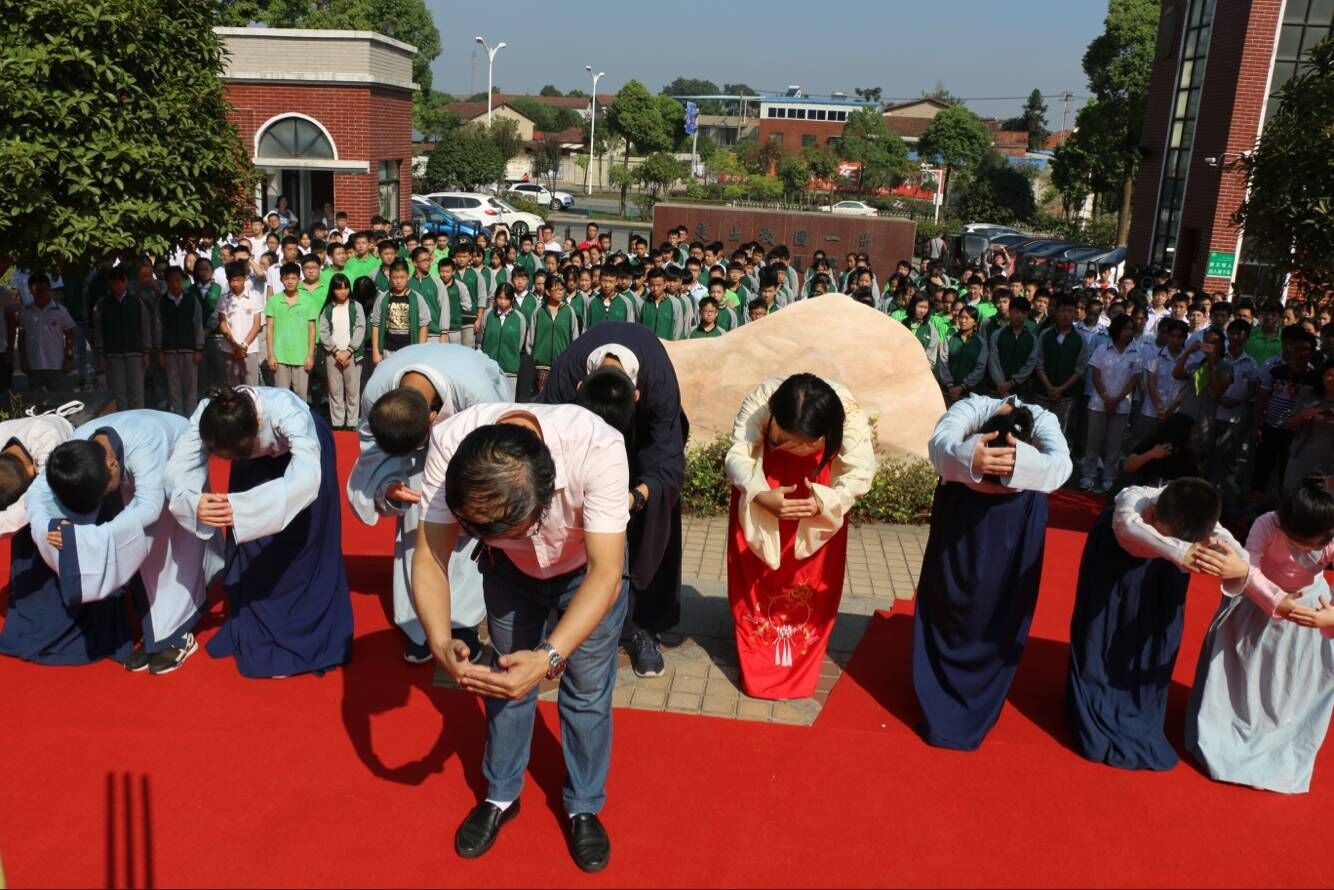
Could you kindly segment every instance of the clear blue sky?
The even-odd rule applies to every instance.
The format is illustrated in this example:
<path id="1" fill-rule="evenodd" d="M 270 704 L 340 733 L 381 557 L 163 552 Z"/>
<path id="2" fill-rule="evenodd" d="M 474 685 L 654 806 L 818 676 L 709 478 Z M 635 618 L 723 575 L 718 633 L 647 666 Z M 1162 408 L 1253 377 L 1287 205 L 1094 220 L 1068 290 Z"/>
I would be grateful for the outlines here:
<path id="1" fill-rule="evenodd" d="M 1100 32 L 1107 5 L 1103 0 L 1024 0 L 1005 4 L 988 0 L 835 0 L 829 3 L 780 0 L 765 3 L 682 0 L 667 3 L 503 4 L 427 0 L 441 35 L 442 52 L 433 65 L 435 89 L 462 96 L 486 90 L 486 53 L 472 41 L 480 33 L 493 46 L 502 39 L 509 45 L 496 56 L 495 84 L 506 92 L 534 92 L 548 82 L 563 90 L 591 87 L 585 64 L 606 72 L 598 92 L 615 92 L 628 79 L 638 79 L 655 93 L 677 76 L 747 84 L 764 93 L 800 83 L 812 95 L 880 85 L 886 99 L 916 96 L 941 82 L 980 115 L 1001 117 L 1018 115 L 1022 100 L 982 101 L 987 97 L 1024 97 L 1035 87 L 1047 94 L 1049 128 L 1060 128 L 1061 104 L 1051 96 L 1065 90 L 1084 95 L 1088 86 L 1079 62 L 1088 43 Z M 1071 102 L 1071 120 L 1083 99 Z"/>

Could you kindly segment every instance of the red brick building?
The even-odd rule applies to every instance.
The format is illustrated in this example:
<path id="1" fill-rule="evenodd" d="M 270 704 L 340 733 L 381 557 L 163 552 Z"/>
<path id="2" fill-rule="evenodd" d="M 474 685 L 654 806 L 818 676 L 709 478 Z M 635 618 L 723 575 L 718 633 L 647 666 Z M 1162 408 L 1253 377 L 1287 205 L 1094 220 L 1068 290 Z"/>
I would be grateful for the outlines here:
<path id="1" fill-rule="evenodd" d="M 410 217 L 412 138 L 412 61 L 416 48 L 373 32 L 254 28 L 218 28 L 226 47 L 225 92 L 233 108 L 230 114 L 264 179 L 255 196 L 256 211 L 263 213 L 275 206 L 279 195 L 285 195 L 303 227 L 325 215 L 325 204 L 348 213 L 352 228 L 365 228 L 376 213 L 392 220 Z"/>
<path id="2" fill-rule="evenodd" d="M 816 145 L 838 147 L 849 114 L 866 107 L 879 108 L 878 103 L 861 100 L 850 100 L 844 97 L 824 97 L 806 96 L 797 88 L 793 88 L 787 96 L 764 96 L 759 99 L 759 114 L 758 137 L 761 141 L 776 142 L 788 153 L 798 153 L 802 148 Z"/>
<path id="3" fill-rule="evenodd" d="M 1149 97 L 1140 142 L 1146 156 L 1134 186 L 1132 222 L 1128 248 L 1129 263 L 1167 267 L 1179 282 L 1226 293 L 1231 283 L 1241 295 L 1276 295 L 1282 285 L 1268 268 L 1248 260 L 1243 233 L 1229 219 L 1245 198 L 1245 177 L 1236 163 L 1242 153 L 1251 150 L 1276 106 L 1275 93 L 1299 69 L 1307 52 L 1334 27 L 1334 4 L 1328 0 L 1164 0 Z"/>

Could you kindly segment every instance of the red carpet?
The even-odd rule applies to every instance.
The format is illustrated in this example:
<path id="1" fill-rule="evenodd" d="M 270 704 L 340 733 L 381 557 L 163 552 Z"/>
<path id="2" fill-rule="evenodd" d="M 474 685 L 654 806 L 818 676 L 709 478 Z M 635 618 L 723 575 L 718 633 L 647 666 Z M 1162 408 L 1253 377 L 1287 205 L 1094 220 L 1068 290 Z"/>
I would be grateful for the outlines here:
<path id="1" fill-rule="evenodd" d="M 917 713 L 908 677 L 910 617 L 877 618 L 814 728 L 797 728 L 627 710 L 617 711 L 615 751 L 605 819 L 615 843 L 611 867 L 591 878 L 575 870 L 564 848 L 558 799 L 563 775 L 555 707 L 542 705 L 524 811 L 484 859 L 465 863 L 452 852 L 453 831 L 484 785 L 479 766 L 484 730 L 479 704 L 468 694 L 431 688 L 431 668 L 402 663 L 400 637 L 384 616 L 387 558 L 388 528 L 344 527 L 358 624 L 354 660 L 326 677 L 263 682 L 241 680 L 230 663 L 198 656 L 171 678 L 127 674 L 113 664 L 59 670 L 0 661 L 4 771 L 0 778 L 0 854 L 11 886 L 424 885 L 477 886 L 1070 885 L 1329 885 L 1319 830 L 1334 803 L 1334 777 L 1319 768 L 1311 795 L 1286 797 L 1211 783 L 1187 761 L 1168 774 L 1128 773 L 1086 763 L 1065 746 L 1062 704 L 1068 615 L 1083 534 L 1053 527 L 1034 634 L 1002 720 L 980 752 L 965 755 L 929 749 L 910 730 Z M 1217 594 L 1199 583 L 1193 588 L 1169 734 L 1179 742 L 1186 687 Z M 1078 523 L 1077 499 L 1062 514 Z M 204 635 L 218 624 L 216 604 Z"/>

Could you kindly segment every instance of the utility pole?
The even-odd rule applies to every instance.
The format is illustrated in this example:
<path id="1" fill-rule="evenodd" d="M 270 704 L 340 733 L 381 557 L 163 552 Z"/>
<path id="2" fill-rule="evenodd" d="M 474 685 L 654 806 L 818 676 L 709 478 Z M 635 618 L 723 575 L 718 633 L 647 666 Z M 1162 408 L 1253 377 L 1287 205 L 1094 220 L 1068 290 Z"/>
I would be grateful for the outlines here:
<path id="1" fill-rule="evenodd" d="M 471 54 L 470 65 L 469 95 L 475 95 L 476 91 L 476 63 L 477 61 L 476 48 L 474 47 Z"/>
<path id="2" fill-rule="evenodd" d="M 1072 98 L 1072 95 L 1068 90 L 1062 94 L 1061 98 L 1063 106 L 1062 121 L 1062 131 L 1067 130 L 1069 104 Z"/>

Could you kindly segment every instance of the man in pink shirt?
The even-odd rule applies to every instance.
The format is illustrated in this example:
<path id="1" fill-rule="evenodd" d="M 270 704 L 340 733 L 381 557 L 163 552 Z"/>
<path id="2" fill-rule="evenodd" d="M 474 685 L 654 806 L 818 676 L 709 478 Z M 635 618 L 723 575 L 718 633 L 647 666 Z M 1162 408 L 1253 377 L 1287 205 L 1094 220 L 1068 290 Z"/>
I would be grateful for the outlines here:
<path id="1" fill-rule="evenodd" d="M 577 866 L 592 873 L 606 867 L 611 845 L 597 814 L 604 803 L 612 734 L 611 699 L 615 681 L 618 641 L 628 605 L 623 580 L 630 472 L 622 435 L 581 406 L 485 403 L 469 408 L 434 426 L 422 480 L 423 517 L 413 563 L 413 599 L 434 656 L 462 687 L 486 696 L 488 735 L 483 767 L 489 786 L 486 799 L 473 808 L 456 833 L 456 850 L 463 858 L 476 858 L 490 849 L 503 825 L 517 815 L 534 722 L 539 681 L 560 678 L 559 712 L 567 776 L 563 797 L 569 817 L 569 845 Z M 491 641 L 498 655 L 492 666 L 470 664 L 467 644 L 451 637 L 449 582 L 445 569 L 461 530 L 477 539 Z M 551 609 L 560 616 L 550 635 L 542 635 Z"/>

